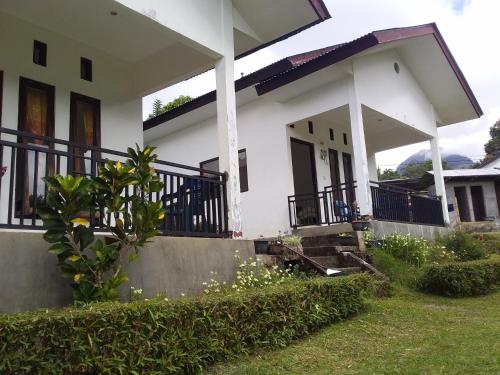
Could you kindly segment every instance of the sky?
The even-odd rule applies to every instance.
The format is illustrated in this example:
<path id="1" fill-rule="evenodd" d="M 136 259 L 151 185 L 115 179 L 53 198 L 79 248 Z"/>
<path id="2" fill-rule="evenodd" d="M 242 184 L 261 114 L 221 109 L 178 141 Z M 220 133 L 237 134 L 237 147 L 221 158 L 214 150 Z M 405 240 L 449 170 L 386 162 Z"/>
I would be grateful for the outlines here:
<path id="1" fill-rule="evenodd" d="M 500 118 L 500 30 L 497 26 L 500 9 L 500 0 L 324 0 L 331 14 L 332 18 L 301 33 L 237 61 L 235 65 L 235 78 L 239 78 L 242 74 L 248 74 L 262 67 L 287 56 L 355 39 L 374 30 L 436 22 L 447 44 L 458 63 L 483 109 L 484 115 L 479 119 L 439 128 L 441 150 L 445 152 L 464 154 L 476 162 L 484 156 L 484 144 L 489 138 L 488 128 Z M 158 98 L 166 103 L 182 94 L 195 97 L 215 89 L 215 73 L 211 71 L 143 98 L 144 118 L 150 113 L 153 99 Z M 383 169 L 389 168 L 394 169 L 411 154 L 429 147 L 427 143 L 420 143 L 376 154 L 377 165 Z"/>

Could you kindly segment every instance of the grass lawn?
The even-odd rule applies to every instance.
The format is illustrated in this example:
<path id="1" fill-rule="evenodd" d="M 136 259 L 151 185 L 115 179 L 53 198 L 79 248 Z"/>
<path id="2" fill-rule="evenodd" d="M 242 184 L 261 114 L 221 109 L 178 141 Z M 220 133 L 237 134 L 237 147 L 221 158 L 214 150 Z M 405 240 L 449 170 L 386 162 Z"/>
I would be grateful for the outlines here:
<path id="1" fill-rule="evenodd" d="M 259 353 L 209 370 L 207 374 L 274 374 L 439 374 L 500 374 L 500 292 L 483 297 L 459 299 L 451 299 L 421 294 L 401 288 L 397 290 L 394 297 L 370 301 L 367 311 L 348 321 L 330 326 L 319 333 L 281 350 Z"/>

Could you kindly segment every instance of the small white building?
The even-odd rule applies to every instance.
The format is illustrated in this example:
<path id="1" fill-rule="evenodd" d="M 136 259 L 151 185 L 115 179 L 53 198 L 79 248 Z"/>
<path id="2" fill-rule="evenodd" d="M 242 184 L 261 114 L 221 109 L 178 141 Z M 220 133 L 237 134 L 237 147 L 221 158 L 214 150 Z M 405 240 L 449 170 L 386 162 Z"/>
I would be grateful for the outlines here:
<path id="1" fill-rule="evenodd" d="M 480 117 L 483 112 L 435 24 L 418 26 L 376 31 L 353 41 L 285 58 L 236 81 L 238 136 L 234 140 L 239 151 L 239 167 L 243 232 L 246 238 L 268 237 L 300 226 L 330 224 L 352 220 L 356 212 L 379 219 L 443 225 L 449 221 L 437 131 L 440 127 Z M 173 159 L 211 171 L 225 171 L 219 164 L 216 93 L 211 92 L 144 123 L 144 141 L 157 147 L 162 159 Z M 423 141 L 430 141 L 436 181 L 436 194 L 443 198 L 420 197 L 418 204 L 410 204 L 396 193 L 376 186 L 377 173 L 374 155 L 378 152 Z"/>
<path id="2" fill-rule="evenodd" d="M 446 170 L 442 172 L 445 180 L 446 193 L 449 209 L 450 223 L 453 225 L 459 222 L 473 222 L 498 219 L 500 215 L 500 170 L 492 168 L 480 168 L 476 169 L 468 169 Z M 435 193 L 435 185 L 433 184 L 429 186 L 429 193 Z M 431 183 L 432 178 L 427 178 L 424 175 L 423 181 L 429 181 Z M 430 177 L 432 172 L 427 172 Z"/>

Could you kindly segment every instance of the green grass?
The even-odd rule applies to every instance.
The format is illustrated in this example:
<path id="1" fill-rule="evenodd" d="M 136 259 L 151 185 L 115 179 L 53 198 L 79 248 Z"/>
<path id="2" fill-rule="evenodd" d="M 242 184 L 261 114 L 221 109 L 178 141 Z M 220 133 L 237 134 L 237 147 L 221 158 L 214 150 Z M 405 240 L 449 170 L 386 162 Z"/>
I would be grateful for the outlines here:
<path id="1" fill-rule="evenodd" d="M 234 362 L 209 369 L 208 374 L 264 375 L 269 374 L 400 374 L 500 374 L 500 292 L 477 298 L 452 299 L 421 294 L 399 287 L 391 298 L 370 301 L 367 311 L 351 320 L 336 324 L 311 337 L 278 351 L 261 352 L 256 355 L 242 358 Z"/>

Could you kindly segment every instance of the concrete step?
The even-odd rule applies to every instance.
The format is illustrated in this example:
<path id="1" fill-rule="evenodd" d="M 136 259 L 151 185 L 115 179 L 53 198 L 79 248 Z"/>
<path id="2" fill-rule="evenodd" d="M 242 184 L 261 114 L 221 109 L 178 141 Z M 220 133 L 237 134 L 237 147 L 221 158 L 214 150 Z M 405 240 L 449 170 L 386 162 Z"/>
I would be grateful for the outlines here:
<path id="1" fill-rule="evenodd" d="M 351 252 L 355 253 L 359 252 L 359 250 L 358 246 L 334 246 L 335 250 L 337 253 L 346 252 Z"/>
<path id="2" fill-rule="evenodd" d="M 335 246 L 332 246 L 329 245 L 325 246 L 319 246 L 303 247 L 304 255 L 313 257 L 316 256 L 334 256 L 338 254 L 338 252 L 335 248 Z"/>
<path id="3" fill-rule="evenodd" d="M 337 235 L 329 235 L 327 236 L 303 237 L 301 242 L 304 247 L 322 246 L 326 245 L 337 246 L 335 245 L 342 246 L 346 246 L 357 245 L 357 239 L 355 235 L 353 235 L 350 237 L 340 237 Z"/>
<path id="4" fill-rule="evenodd" d="M 293 230 L 293 234 L 296 234 L 302 237 L 309 237 L 327 235 L 342 233 L 349 232 L 353 231 L 352 225 L 349 223 L 341 223 L 343 224 L 338 224 L 327 226 L 312 226 L 308 227 L 300 228 Z"/>
<path id="5" fill-rule="evenodd" d="M 335 268 L 340 266 L 339 260 L 338 256 L 312 256 L 314 257 L 310 257 L 310 258 L 323 266 L 327 268 Z"/>

